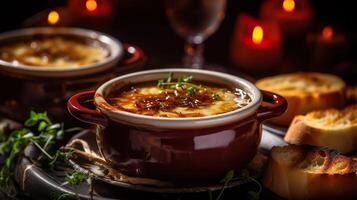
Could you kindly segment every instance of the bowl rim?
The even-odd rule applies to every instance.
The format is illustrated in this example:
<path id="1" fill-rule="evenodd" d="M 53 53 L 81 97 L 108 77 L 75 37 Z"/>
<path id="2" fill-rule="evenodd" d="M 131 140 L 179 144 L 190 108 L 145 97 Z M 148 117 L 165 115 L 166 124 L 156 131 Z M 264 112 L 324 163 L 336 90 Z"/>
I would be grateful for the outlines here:
<path id="1" fill-rule="evenodd" d="M 0 34 L 0 41 L 5 41 L 11 39 L 15 39 L 19 37 L 27 37 L 33 35 L 70 35 L 70 36 L 87 38 L 98 41 L 106 45 L 106 47 L 110 54 L 109 56 L 98 62 L 78 67 L 74 67 L 69 66 L 63 67 L 53 67 L 49 66 L 41 67 L 17 63 L 16 64 L 0 59 L 0 69 L 2 68 L 5 70 L 20 72 L 21 70 L 25 75 L 27 71 L 32 76 L 41 76 L 40 73 L 46 73 L 46 76 L 72 76 L 68 73 L 73 73 L 73 76 L 80 74 L 86 74 L 90 73 L 94 70 L 98 71 L 99 68 L 104 68 L 103 71 L 110 67 L 107 65 L 113 66 L 119 59 L 123 57 L 124 49 L 122 43 L 113 37 L 107 34 L 93 30 L 81 28 L 71 27 L 34 27 L 32 28 L 26 28 L 9 31 Z M 64 73 L 66 74 L 59 74 Z"/>
<path id="2" fill-rule="evenodd" d="M 220 72 L 199 69 L 168 68 L 164 69 L 160 69 L 148 70 L 127 74 L 110 80 L 101 85 L 96 91 L 94 98 L 94 102 L 97 108 L 107 117 L 115 121 L 123 123 L 149 126 L 159 128 L 171 128 L 188 129 L 208 127 L 214 127 L 218 125 L 223 125 L 239 121 L 255 113 L 262 101 L 262 96 L 260 90 L 258 90 L 254 84 L 242 78 L 233 75 Z M 252 100 L 248 105 L 238 109 L 224 113 L 210 116 L 198 117 L 173 118 L 149 116 L 127 112 L 115 108 L 106 101 L 104 93 L 115 84 L 121 81 L 130 79 L 134 77 L 141 76 L 150 75 L 158 73 L 170 73 L 168 72 L 177 73 L 197 74 L 200 74 L 209 77 L 213 77 L 220 78 L 237 84 L 234 86 L 243 86 L 243 89 L 250 93 Z"/>

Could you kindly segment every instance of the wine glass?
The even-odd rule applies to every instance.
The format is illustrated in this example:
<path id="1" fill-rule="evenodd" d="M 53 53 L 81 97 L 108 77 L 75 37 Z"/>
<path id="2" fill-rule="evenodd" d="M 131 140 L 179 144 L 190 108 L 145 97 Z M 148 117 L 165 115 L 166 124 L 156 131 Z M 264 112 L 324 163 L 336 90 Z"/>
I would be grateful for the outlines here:
<path id="1" fill-rule="evenodd" d="M 172 27 L 176 33 L 186 40 L 184 48 L 185 54 L 183 58 L 183 63 L 184 67 L 197 69 L 202 68 L 204 63 L 203 52 L 204 47 L 203 44 L 204 40 L 216 31 L 225 15 L 226 4 L 226 0 L 166 0 L 166 13 Z"/>

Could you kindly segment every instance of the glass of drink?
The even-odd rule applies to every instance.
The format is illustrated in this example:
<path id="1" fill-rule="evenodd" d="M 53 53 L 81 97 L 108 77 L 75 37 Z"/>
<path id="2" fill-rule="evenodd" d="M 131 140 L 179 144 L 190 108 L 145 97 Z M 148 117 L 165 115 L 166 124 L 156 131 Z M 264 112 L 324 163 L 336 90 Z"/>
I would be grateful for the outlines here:
<path id="1" fill-rule="evenodd" d="M 184 39 L 186 43 L 184 47 L 185 54 L 183 58 L 183 66 L 189 68 L 202 68 L 204 63 L 203 52 L 204 47 L 203 44 L 204 40 L 216 31 L 225 15 L 226 4 L 226 0 L 166 0 L 166 13 L 174 31 Z"/>

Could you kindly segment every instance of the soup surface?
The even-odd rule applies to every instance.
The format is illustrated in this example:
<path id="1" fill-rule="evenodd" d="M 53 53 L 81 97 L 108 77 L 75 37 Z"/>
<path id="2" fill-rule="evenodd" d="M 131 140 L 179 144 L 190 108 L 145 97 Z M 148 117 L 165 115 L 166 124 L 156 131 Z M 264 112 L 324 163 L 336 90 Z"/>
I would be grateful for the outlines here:
<path id="1" fill-rule="evenodd" d="M 177 81 L 173 81 L 172 74 L 170 77 L 164 80 L 159 80 L 157 83 L 151 82 L 134 85 L 112 92 L 107 98 L 108 103 L 120 110 L 138 114 L 160 117 L 178 118 L 187 117 L 201 117 L 215 115 L 235 110 L 243 107 L 251 102 L 251 98 L 248 93 L 238 88 L 231 89 L 216 85 L 200 82 L 192 82 L 192 76 L 180 77 Z"/>
<path id="2" fill-rule="evenodd" d="M 0 45 L 0 59 L 7 61 L 7 62 L 18 63 L 26 65 L 42 67 L 48 66 L 55 67 L 78 67 L 98 62 L 108 56 L 108 51 L 99 45 L 94 44 L 88 44 L 84 41 L 77 39 L 68 37 L 56 36 L 51 37 L 44 37 L 29 39 L 25 39 L 18 41 L 9 42 Z"/>

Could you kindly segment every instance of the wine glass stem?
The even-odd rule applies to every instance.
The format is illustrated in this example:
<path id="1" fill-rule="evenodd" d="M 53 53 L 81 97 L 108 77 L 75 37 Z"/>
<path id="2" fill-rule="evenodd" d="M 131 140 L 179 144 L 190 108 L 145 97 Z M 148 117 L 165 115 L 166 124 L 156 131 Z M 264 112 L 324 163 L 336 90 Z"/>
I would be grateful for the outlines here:
<path id="1" fill-rule="evenodd" d="M 204 61 L 203 54 L 204 46 L 202 43 L 198 44 L 187 42 L 184 47 L 185 55 L 183 58 L 183 61 L 184 67 L 189 68 L 201 69 L 203 66 Z"/>

